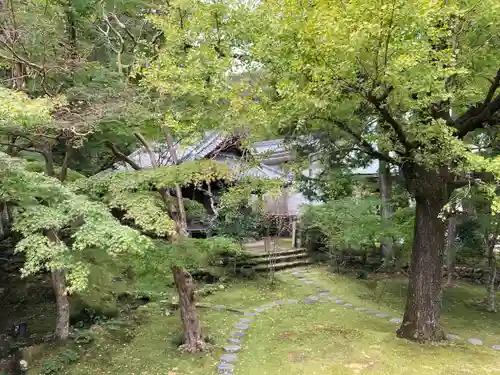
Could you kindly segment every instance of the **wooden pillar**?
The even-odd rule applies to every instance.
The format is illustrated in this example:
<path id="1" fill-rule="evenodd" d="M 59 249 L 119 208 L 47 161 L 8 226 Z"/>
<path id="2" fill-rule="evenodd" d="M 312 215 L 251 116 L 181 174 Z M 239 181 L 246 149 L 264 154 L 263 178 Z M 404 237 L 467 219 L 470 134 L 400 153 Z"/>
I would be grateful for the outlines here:
<path id="1" fill-rule="evenodd" d="M 297 220 L 296 216 L 293 216 L 292 219 L 292 246 L 293 248 L 297 248 Z"/>

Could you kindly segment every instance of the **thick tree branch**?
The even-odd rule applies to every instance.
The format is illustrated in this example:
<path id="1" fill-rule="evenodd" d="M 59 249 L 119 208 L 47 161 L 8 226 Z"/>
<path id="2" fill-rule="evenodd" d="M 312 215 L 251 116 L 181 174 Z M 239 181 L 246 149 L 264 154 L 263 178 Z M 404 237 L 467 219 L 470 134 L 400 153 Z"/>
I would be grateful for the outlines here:
<path id="1" fill-rule="evenodd" d="M 375 149 L 374 146 L 364 139 L 361 134 L 359 134 L 352 129 L 346 124 L 342 122 L 331 119 L 326 118 L 316 117 L 317 119 L 329 122 L 337 126 L 338 128 L 352 136 L 359 144 L 362 148 L 365 153 L 377 159 L 386 161 L 393 164 L 397 165 L 399 163 L 389 155 L 381 152 Z"/>
<path id="2" fill-rule="evenodd" d="M 482 103 L 471 107 L 461 116 L 455 121 L 454 126 L 457 130 L 457 137 L 461 139 L 467 135 L 468 133 L 480 128 L 484 127 L 484 124 L 490 122 L 495 114 L 500 110 L 500 94 L 495 97 L 495 93 L 500 86 L 500 68 L 496 74 L 495 78 L 491 82 L 490 87 Z"/>
<path id="3" fill-rule="evenodd" d="M 108 141 L 105 144 L 111 151 L 116 158 L 117 159 L 121 161 L 125 162 L 131 166 L 134 170 L 142 170 L 141 166 L 136 163 L 136 162 L 132 160 L 120 151 L 118 149 L 114 144 Z"/>
<path id="4" fill-rule="evenodd" d="M 0 146 L 6 146 L 6 147 L 11 149 L 15 148 L 19 150 L 25 151 L 38 153 L 43 155 L 44 153 L 43 151 L 33 148 L 32 148 L 29 146 L 22 146 L 15 144 L 10 143 L 0 142 Z"/>
<path id="5" fill-rule="evenodd" d="M 388 87 L 381 96 L 376 96 L 370 92 L 366 97 L 369 103 L 371 103 L 380 114 L 383 120 L 390 125 L 396 134 L 397 138 L 408 152 L 416 148 L 416 145 L 408 141 L 408 140 L 401 124 L 393 117 L 385 106 L 384 102 L 392 90 L 392 87 Z"/>

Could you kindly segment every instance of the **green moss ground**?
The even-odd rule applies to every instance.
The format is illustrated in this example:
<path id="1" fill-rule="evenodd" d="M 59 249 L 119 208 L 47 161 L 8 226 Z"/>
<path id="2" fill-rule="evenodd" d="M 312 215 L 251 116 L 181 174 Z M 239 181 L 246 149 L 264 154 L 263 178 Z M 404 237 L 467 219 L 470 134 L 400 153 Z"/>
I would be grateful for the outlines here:
<path id="1" fill-rule="evenodd" d="M 460 283 L 457 288 L 445 292 L 443 322 L 446 329 L 465 338 L 476 337 L 485 340 L 485 347 L 472 346 L 463 341 L 432 345 L 419 345 L 395 338 L 396 326 L 387 319 L 381 319 L 331 303 L 307 305 L 287 305 L 260 314 L 249 330 L 235 371 L 236 375 L 295 374 L 341 374 L 394 375 L 398 374 L 475 375 L 500 373 L 500 353 L 489 348 L 493 344 L 500 344 L 500 314 L 488 314 L 470 306 L 467 302 L 482 297 L 484 288 Z M 206 332 L 215 342 L 215 349 L 211 352 L 193 356 L 179 353 L 173 344 L 180 332 L 179 315 L 165 316 L 157 304 L 141 309 L 144 320 L 131 342 L 112 340 L 106 334 L 99 335 L 94 345 L 79 363 L 69 366 L 64 373 L 71 375 L 104 374 L 131 375 L 192 375 L 213 374 L 224 342 L 240 315 L 226 311 L 199 310 Z M 394 317 L 402 316 L 406 280 L 358 280 L 328 274 L 323 268 L 310 268 L 309 277 L 351 303 L 389 314 Z M 227 289 L 204 298 L 202 302 L 241 308 L 249 308 L 280 299 L 302 298 L 315 292 L 313 288 L 283 273 L 274 287 L 269 287 L 264 279 L 236 283 Z M 36 367 L 29 374 L 38 374 Z"/>

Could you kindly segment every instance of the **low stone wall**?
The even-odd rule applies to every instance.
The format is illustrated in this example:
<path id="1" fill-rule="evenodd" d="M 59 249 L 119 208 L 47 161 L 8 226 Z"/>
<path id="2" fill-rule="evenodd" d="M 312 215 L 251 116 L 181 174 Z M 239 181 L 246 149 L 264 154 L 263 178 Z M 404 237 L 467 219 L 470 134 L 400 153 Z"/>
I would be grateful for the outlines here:
<path id="1" fill-rule="evenodd" d="M 457 278 L 466 281 L 473 283 L 486 285 L 488 279 L 488 271 L 487 269 L 467 267 L 455 267 L 455 274 Z M 447 276 L 448 273 L 446 265 L 443 269 L 443 276 Z M 496 286 L 500 285 L 500 279 L 498 276 L 496 280 Z"/>

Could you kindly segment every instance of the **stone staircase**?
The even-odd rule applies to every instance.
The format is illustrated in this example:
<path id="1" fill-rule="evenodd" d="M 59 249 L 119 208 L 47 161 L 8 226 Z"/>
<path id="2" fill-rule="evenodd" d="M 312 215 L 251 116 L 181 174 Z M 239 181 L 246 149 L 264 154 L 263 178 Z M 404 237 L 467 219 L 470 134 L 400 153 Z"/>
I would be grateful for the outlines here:
<path id="1" fill-rule="evenodd" d="M 271 270 L 271 264 L 274 264 L 274 270 L 282 270 L 312 264 L 308 252 L 304 249 L 282 249 L 271 253 L 250 253 L 247 260 L 245 262 L 241 262 L 236 265 L 237 269 L 239 269 L 244 266 L 252 266 L 256 272 L 263 272 Z"/>

